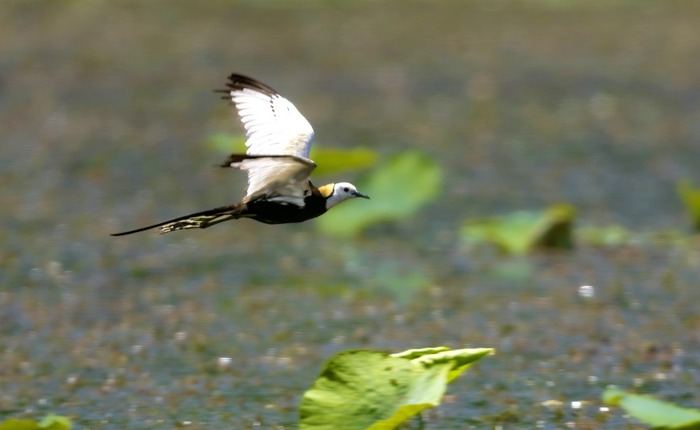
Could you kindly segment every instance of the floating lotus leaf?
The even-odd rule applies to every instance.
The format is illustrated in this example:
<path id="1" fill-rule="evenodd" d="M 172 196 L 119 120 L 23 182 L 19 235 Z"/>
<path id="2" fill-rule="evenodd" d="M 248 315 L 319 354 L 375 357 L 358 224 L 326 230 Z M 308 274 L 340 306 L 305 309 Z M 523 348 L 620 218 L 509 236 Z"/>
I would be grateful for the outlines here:
<path id="1" fill-rule="evenodd" d="M 364 350 L 342 352 L 327 362 L 312 388 L 303 395 L 300 411 L 300 429 L 305 430 L 389 430 L 398 427 L 401 423 L 425 409 L 439 404 L 448 384 L 462 373 L 476 361 L 493 352 L 490 348 L 452 350 L 440 347 L 411 350 L 396 354 Z"/>
<path id="2" fill-rule="evenodd" d="M 334 208 L 318 220 L 318 226 L 325 233 L 345 237 L 355 235 L 372 224 L 396 220 L 410 216 L 437 197 L 439 193 L 442 180 L 442 171 L 432 157 L 420 151 L 410 151 L 398 154 L 382 162 L 370 173 L 355 184 L 360 191 L 370 196 L 371 200 L 345 203 Z"/>
<path id="3" fill-rule="evenodd" d="M 489 243 L 510 254 L 524 254 L 538 248 L 561 249 L 569 249 L 573 247 L 573 223 L 575 216 L 575 209 L 569 204 L 558 204 L 541 211 L 518 211 L 508 215 L 480 220 L 469 220 L 463 226 L 461 232 L 462 241 L 470 245 Z"/>
<path id="4" fill-rule="evenodd" d="M 618 389 L 611 388 L 606 390 L 602 396 L 603 401 L 609 405 L 621 407 L 630 415 L 656 429 L 673 430 L 696 430 L 700 429 L 700 410 L 684 408 L 647 396 L 628 393 Z"/>
<path id="5" fill-rule="evenodd" d="M 49 414 L 40 421 L 37 421 L 29 419 L 8 419 L 0 423 L 0 430 L 70 430 L 72 426 L 70 419 L 66 417 L 57 415 Z"/>

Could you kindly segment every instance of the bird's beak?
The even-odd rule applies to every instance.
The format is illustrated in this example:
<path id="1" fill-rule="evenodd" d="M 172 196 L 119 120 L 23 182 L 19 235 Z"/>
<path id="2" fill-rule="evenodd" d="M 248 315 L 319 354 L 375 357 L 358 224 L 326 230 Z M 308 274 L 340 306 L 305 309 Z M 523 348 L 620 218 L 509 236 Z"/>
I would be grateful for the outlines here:
<path id="1" fill-rule="evenodd" d="M 352 194 L 356 197 L 367 199 L 371 199 L 370 198 L 369 196 L 358 192 L 355 192 Z"/>

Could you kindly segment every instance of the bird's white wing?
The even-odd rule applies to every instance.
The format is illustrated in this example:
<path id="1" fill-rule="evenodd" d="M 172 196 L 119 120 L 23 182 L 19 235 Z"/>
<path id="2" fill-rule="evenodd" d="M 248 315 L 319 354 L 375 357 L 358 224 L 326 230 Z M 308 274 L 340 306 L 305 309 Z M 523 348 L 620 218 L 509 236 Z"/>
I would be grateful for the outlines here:
<path id="1" fill-rule="evenodd" d="M 246 158 L 230 163 L 230 167 L 236 167 L 248 172 L 248 183 L 247 194 L 243 201 L 248 201 L 263 196 L 267 199 L 304 206 L 304 198 L 310 190 L 309 183 L 309 177 L 316 164 L 307 159 L 293 156 L 275 156 L 269 157 L 262 156 L 258 157 Z"/>
<path id="2" fill-rule="evenodd" d="M 238 74 L 232 74 L 229 78 L 228 91 L 246 130 L 247 142 L 247 155 L 289 155 L 308 159 L 311 145 L 314 134 L 312 126 L 296 108 L 293 104 L 283 97 L 270 87 L 254 79 Z"/>

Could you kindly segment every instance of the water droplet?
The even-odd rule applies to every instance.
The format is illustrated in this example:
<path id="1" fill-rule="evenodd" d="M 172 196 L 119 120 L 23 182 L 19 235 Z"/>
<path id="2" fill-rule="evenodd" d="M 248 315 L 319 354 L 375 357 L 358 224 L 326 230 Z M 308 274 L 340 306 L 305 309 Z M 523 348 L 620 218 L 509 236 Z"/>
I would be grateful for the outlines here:
<path id="1" fill-rule="evenodd" d="M 217 367 L 221 370 L 228 368 L 232 363 L 232 358 L 228 357 L 219 357 L 217 360 Z"/>
<path id="2" fill-rule="evenodd" d="M 594 287 L 590 285 L 583 285 L 578 288 L 578 295 L 584 298 L 592 298 L 596 295 L 595 287 Z"/>

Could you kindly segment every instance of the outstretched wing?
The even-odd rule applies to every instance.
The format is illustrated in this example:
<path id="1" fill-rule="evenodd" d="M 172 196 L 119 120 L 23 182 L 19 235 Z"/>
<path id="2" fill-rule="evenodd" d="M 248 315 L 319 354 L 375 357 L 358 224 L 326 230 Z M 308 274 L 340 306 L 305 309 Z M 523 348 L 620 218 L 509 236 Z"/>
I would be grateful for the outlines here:
<path id="1" fill-rule="evenodd" d="M 222 166 L 239 168 L 248 172 L 248 183 L 247 194 L 243 201 L 245 203 L 255 198 L 263 196 L 269 200 L 275 200 L 300 206 L 304 205 L 304 199 L 310 191 L 309 177 L 316 164 L 311 160 L 294 156 L 268 156 L 242 155 L 232 154 Z"/>
<path id="2" fill-rule="evenodd" d="M 314 132 L 310 124 L 291 102 L 277 93 L 274 89 L 252 78 L 235 73 L 229 76 L 228 88 L 227 92 L 236 108 L 246 131 L 247 141 L 247 155 L 289 155 L 308 159 Z"/>
<path id="3" fill-rule="evenodd" d="M 229 78 L 228 89 L 222 91 L 228 93 L 237 110 L 246 131 L 246 155 L 233 154 L 222 166 L 241 168 L 248 173 L 248 183 L 247 194 L 243 201 L 247 202 L 260 196 L 302 206 L 304 197 L 309 190 L 309 177 L 316 164 L 308 158 L 314 134 L 312 127 L 294 105 L 270 87 L 252 78 L 233 73 Z"/>

